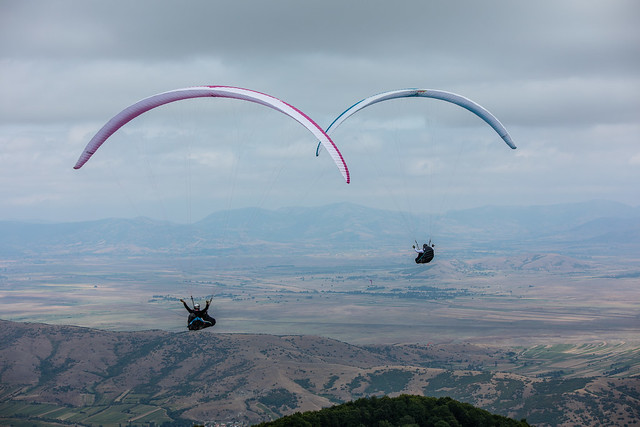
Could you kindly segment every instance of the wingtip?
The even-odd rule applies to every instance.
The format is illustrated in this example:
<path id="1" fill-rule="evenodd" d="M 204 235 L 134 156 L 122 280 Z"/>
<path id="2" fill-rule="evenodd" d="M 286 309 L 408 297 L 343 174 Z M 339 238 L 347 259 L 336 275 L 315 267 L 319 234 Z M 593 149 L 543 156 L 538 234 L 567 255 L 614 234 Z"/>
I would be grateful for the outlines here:
<path id="1" fill-rule="evenodd" d="M 503 139 L 511 149 L 516 149 L 517 147 L 509 134 L 507 134 L 503 136 Z"/>

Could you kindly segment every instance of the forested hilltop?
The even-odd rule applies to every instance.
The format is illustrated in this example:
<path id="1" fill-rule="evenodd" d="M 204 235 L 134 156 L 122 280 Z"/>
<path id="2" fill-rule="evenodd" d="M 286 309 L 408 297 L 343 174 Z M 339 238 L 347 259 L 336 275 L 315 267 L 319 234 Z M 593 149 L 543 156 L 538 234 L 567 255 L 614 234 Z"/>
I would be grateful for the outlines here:
<path id="1" fill-rule="evenodd" d="M 394 398 L 384 396 L 380 398 L 375 397 L 363 398 L 350 402 L 317 411 L 311 411 L 290 415 L 271 422 L 260 423 L 258 427 L 300 426 L 331 426 L 340 427 L 377 426 L 381 427 L 404 426 L 431 426 L 435 427 L 458 426 L 530 426 L 525 420 L 518 421 L 502 416 L 493 414 L 468 404 L 459 402 L 447 397 L 437 398 L 403 394 Z"/>

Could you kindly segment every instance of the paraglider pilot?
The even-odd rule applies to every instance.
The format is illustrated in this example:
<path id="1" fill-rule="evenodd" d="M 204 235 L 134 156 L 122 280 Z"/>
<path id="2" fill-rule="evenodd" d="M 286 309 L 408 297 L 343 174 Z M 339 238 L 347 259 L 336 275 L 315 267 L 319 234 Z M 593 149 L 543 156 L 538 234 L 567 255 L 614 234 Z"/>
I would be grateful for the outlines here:
<path id="1" fill-rule="evenodd" d="M 423 244 L 422 250 L 416 247 L 417 243 L 413 247 L 414 251 L 418 254 L 414 261 L 418 264 L 425 263 L 429 263 L 434 257 L 434 252 L 435 244 L 432 243 L 430 239 L 428 244 Z"/>
<path id="2" fill-rule="evenodd" d="M 194 303 L 193 309 L 190 308 L 186 302 L 182 299 L 180 299 L 187 311 L 190 313 L 188 319 L 188 326 L 187 324 L 189 330 L 198 330 L 213 326 L 216 324 L 216 320 L 207 313 L 208 309 L 210 305 L 211 300 L 206 300 L 206 304 L 204 309 L 200 309 L 200 305 L 198 303 Z M 193 297 L 192 300 L 193 303 Z"/>

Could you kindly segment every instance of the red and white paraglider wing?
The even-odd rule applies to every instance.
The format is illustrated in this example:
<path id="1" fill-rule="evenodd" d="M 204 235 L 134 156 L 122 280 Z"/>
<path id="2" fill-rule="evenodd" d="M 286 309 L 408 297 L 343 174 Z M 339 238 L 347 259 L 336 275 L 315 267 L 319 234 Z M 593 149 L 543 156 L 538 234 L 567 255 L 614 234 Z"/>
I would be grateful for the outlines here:
<path id="1" fill-rule="evenodd" d="M 348 168 L 340 152 L 329 136 L 311 118 L 295 107 L 267 94 L 241 88 L 224 86 L 201 86 L 170 91 L 158 94 L 141 100 L 123 110 L 107 122 L 94 136 L 89 142 L 80 156 L 73 169 L 79 169 L 84 165 L 105 141 L 119 129 L 137 116 L 162 105 L 181 100 L 203 97 L 214 97 L 231 98 L 253 102 L 267 106 L 283 113 L 297 121 L 310 131 L 320 142 L 329 153 L 347 183 L 351 182 Z"/>

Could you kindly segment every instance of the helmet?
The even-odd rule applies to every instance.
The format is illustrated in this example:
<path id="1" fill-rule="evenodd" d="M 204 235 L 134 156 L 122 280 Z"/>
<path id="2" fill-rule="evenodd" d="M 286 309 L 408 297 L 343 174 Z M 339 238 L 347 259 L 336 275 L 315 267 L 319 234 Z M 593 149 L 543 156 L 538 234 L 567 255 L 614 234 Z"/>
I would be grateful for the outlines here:
<path id="1" fill-rule="evenodd" d="M 200 308 L 200 306 L 197 302 L 195 305 L 194 303 L 194 308 L 195 310 L 199 310 Z"/>

